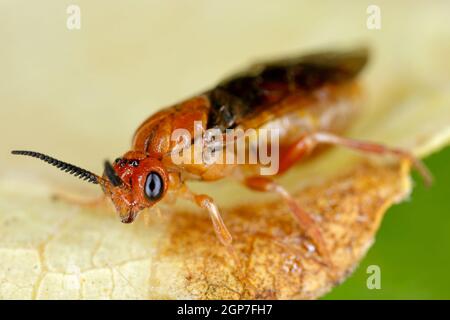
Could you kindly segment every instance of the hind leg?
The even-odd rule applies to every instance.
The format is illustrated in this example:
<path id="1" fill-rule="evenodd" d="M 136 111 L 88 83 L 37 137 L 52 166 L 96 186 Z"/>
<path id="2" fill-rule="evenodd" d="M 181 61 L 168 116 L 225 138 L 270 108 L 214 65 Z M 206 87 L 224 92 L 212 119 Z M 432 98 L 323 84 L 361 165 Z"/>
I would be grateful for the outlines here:
<path id="1" fill-rule="evenodd" d="M 315 132 L 306 135 L 290 146 L 288 148 L 280 157 L 280 168 L 279 173 L 282 173 L 288 169 L 299 160 L 311 152 L 320 144 L 328 144 L 342 146 L 359 151 L 364 152 L 382 155 L 388 155 L 393 156 L 399 159 L 405 159 L 409 161 L 422 177 L 426 185 L 430 185 L 432 182 L 432 175 L 423 163 L 408 151 L 396 148 L 392 148 L 384 145 L 365 141 L 356 140 L 339 136 L 326 132 Z"/>
<path id="2" fill-rule="evenodd" d="M 319 144 L 327 144 L 338 145 L 364 152 L 383 155 L 391 155 L 401 159 L 408 159 L 421 175 L 426 183 L 430 184 L 432 180 L 432 176 L 422 162 L 407 151 L 401 149 L 391 148 L 383 145 L 370 142 L 355 140 L 342 137 L 326 132 L 316 132 L 305 135 L 296 142 L 280 152 L 279 174 L 283 173 L 300 160 L 312 152 Z M 255 177 L 241 178 L 245 185 L 254 190 L 268 192 L 275 192 L 281 196 L 288 205 L 292 213 L 301 226 L 305 231 L 306 235 L 310 237 L 317 246 L 319 253 L 329 261 L 328 255 L 321 232 L 319 227 L 310 214 L 301 208 L 287 191 L 281 186 L 268 177 L 254 176 Z"/>

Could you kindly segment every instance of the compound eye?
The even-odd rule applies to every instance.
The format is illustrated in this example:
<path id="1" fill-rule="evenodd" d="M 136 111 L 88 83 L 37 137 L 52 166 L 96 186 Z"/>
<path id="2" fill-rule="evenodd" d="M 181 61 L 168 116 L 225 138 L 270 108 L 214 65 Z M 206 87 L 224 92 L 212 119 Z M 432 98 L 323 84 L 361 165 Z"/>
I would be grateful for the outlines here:
<path id="1" fill-rule="evenodd" d="M 149 200 L 154 201 L 159 199 L 162 195 L 164 189 L 163 186 L 163 181 L 160 175 L 156 172 L 150 172 L 146 178 L 145 187 L 144 192 L 145 190 L 145 195 Z"/>

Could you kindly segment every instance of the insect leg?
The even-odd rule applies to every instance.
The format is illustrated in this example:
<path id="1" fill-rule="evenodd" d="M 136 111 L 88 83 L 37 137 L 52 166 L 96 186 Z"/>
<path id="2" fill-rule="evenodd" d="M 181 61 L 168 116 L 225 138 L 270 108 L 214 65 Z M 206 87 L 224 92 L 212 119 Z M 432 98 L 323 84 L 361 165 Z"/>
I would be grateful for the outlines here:
<path id="1" fill-rule="evenodd" d="M 268 177 L 252 176 L 244 179 L 244 184 L 248 187 L 253 190 L 264 192 L 276 192 L 285 201 L 294 217 L 297 221 L 308 237 L 310 237 L 317 247 L 319 253 L 325 260 L 328 265 L 329 263 L 329 255 L 324 242 L 319 226 L 309 213 L 304 210 L 299 206 L 294 198 L 280 185 Z"/>
<path id="2" fill-rule="evenodd" d="M 278 174 L 282 174 L 304 157 L 308 155 L 316 147 L 317 143 L 311 136 L 307 135 L 303 136 L 294 143 L 290 145 L 285 149 L 280 150 L 280 160 Z"/>
<path id="3" fill-rule="evenodd" d="M 318 144 L 329 144 L 342 146 L 359 151 L 383 155 L 391 155 L 398 158 L 408 160 L 422 177 L 426 185 L 431 185 L 433 178 L 427 167 L 417 158 L 409 152 L 398 148 L 393 148 L 380 144 L 364 141 L 356 140 L 339 136 L 326 132 L 315 132 L 305 138 L 309 139 L 312 148 Z"/>
<path id="4" fill-rule="evenodd" d="M 96 198 L 92 198 L 88 199 L 74 196 L 63 193 L 55 193 L 53 194 L 52 195 L 52 200 L 64 202 L 71 205 L 75 205 L 84 207 L 89 208 L 101 207 L 107 204 L 106 197 L 102 195 Z"/>
<path id="5" fill-rule="evenodd" d="M 405 159 L 409 161 L 422 177 L 426 185 L 430 185 L 433 179 L 431 174 L 425 165 L 417 158 L 408 151 L 397 148 L 392 148 L 384 145 L 366 141 L 361 141 L 343 137 L 326 132 L 316 132 L 305 136 L 289 147 L 287 151 L 283 154 L 280 160 L 280 173 L 284 172 L 303 156 L 309 153 L 319 144 L 329 144 L 342 146 L 359 151 L 383 155 L 391 155 L 401 159 Z"/>
<path id="6" fill-rule="evenodd" d="M 181 191 L 181 194 L 186 198 L 196 203 L 200 207 L 207 210 L 210 216 L 215 232 L 221 243 L 225 246 L 229 248 L 232 242 L 232 237 L 225 224 L 224 223 L 219 210 L 217 206 L 212 198 L 206 195 L 198 195 L 193 193 L 188 189 L 184 186 Z"/>
<path id="7" fill-rule="evenodd" d="M 214 201 L 209 196 L 205 195 L 195 195 L 195 202 L 201 207 L 207 210 L 213 223 L 214 229 L 220 241 L 226 246 L 230 246 L 232 242 L 232 237 L 230 233 L 224 223 L 218 208 Z"/>

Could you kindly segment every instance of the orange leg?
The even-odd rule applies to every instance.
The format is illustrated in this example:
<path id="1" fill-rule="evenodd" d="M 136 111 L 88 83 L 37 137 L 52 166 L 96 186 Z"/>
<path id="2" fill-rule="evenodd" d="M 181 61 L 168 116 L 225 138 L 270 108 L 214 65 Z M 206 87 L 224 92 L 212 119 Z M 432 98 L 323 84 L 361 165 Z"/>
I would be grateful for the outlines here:
<path id="1" fill-rule="evenodd" d="M 279 173 L 282 173 L 288 169 L 303 157 L 313 151 L 314 148 L 319 144 L 329 144 L 342 146 L 359 151 L 383 155 L 390 155 L 402 159 L 407 159 L 419 173 L 422 177 L 426 185 L 430 185 L 433 179 L 431 174 L 427 168 L 422 162 L 409 152 L 405 150 L 390 147 L 370 142 L 355 140 L 339 136 L 326 132 L 317 132 L 306 135 L 297 142 L 291 145 L 280 157 L 280 168 Z"/>
<path id="2" fill-rule="evenodd" d="M 320 255 L 324 258 L 326 263 L 330 265 L 329 254 L 327 250 L 319 227 L 311 215 L 300 207 L 295 200 L 283 187 L 267 177 L 254 176 L 246 178 L 245 177 L 244 184 L 251 189 L 264 192 L 275 192 L 280 195 L 289 207 L 292 214 L 306 234 L 315 244 Z"/>
<path id="3" fill-rule="evenodd" d="M 232 242 L 232 237 L 225 224 L 224 223 L 219 210 L 217 206 L 214 202 L 212 198 L 206 195 L 198 195 L 191 192 L 187 187 L 183 185 L 179 191 L 181 196 L 195 203 L 200 207 L 207 210 L 209 214 L 216 234 L 221 243 L 229 249 L 230 249 Z"/>
<path id="4" fill-rule="evenodd" d="M 52 199 L 56 201 L 61 201 L 71 205 L 74 205 L 89 208 L 95 208 L 99 207 L 104 206 L 107 204 L 107 198 L 103 195 L 97 198 L 85 199 L 87 198 L 80 198 L 70 195 L 63 193 L 56 193 L 52 195 Z"/>

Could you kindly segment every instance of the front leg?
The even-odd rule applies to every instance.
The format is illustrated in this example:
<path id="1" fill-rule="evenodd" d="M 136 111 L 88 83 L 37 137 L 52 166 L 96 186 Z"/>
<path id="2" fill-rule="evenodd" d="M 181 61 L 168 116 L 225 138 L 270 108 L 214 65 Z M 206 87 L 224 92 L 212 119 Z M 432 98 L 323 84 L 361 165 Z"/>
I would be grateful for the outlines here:
<path id="1" fill-rule="evenodd" d="M 189 190 L 185 185 L 180 189 L 180 193 L 184 198 L 194 202 L 200 207 L 207 210 L 211 219 L 215 232 L 217 236 L 220 241 L 225 247 L 230 248 L 232 243 L 232 237 L 230 233 L 224 223 L 218 208 L 213 199 L 207 195 L 199 195 L 195 194 Z"/>
<path id="2" fill-rule="evenodd" d="M 79 207 L 89 208 L 87 209 L 105 207 L 109 204 L 108 203 L 107 198 L 102 194 L 103 195 L 96 197 L 98 198 L 86 198 L 78 197 L 64 193 L 60 192 L 56 192 L 51 195 L 51 199 L 55 201 L 60 201 L 70 205 L 81 206 Z"/>

